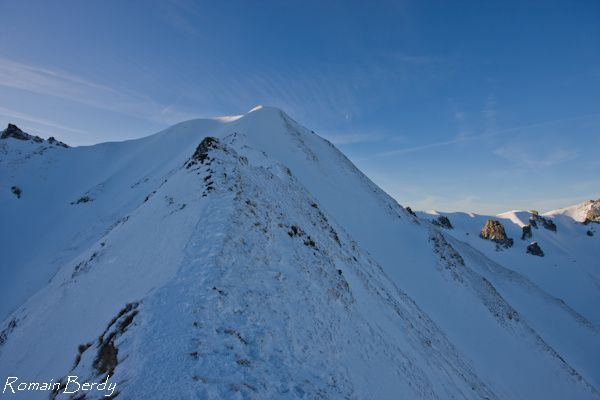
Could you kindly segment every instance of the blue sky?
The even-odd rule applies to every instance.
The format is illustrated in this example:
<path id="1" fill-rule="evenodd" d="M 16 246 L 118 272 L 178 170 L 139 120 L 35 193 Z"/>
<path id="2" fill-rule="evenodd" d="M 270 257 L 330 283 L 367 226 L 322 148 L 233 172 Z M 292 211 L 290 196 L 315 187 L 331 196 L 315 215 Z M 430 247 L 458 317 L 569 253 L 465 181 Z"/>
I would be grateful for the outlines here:
<path id="1" fill-rule="evenodd" d="M 146 136 L 179 121 L 191 118 L 244 113 L 259 103 L 280 107 L 301 123 L 336 143 L 362 170 L 400 202 L 413 208 L 496 213 L 512 209 L 552 209 L 600 196 L 600 3 L 596 1 L 377 1 L 248 1 L 198 2 L 182 0 L 158 1 L 5 1 L 0 3 L 0 123 L 15 122 L 27 131 L 46 137 L 52 135 L 76 145 Z"/>

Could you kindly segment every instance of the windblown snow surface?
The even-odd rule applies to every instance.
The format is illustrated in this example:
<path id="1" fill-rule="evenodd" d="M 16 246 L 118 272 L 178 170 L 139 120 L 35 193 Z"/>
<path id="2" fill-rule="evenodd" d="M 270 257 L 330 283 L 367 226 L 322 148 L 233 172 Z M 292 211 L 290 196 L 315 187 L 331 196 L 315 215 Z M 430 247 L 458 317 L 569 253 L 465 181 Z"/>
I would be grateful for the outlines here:
<path id="1" fill-rule="evenodd" d="M 117 383 L 118 398 L 285 399 L 600 399 L 600 300 L 598 236 L 586 236 L 584 228 L 557 220 L 558 232 L 534 231 L 546 254 L 543 258 L 527 255 L 517 237 L 515 247 L 497 252 L 491 243 L 476 236 L 486 218 L 449 214 L 456 228 L 448 231 L 430 223 L 432 214 L 411 215 L 361 173 L 335 147 L 275 108 L 259 107 L 242 116 L 188 121 L 143 139 L 75 148 L 54 147 L 10 138 L 0 142 L 0 249 L 2 254 L 0 292 L 0 377 L 19 376 L 24 382 L 63 380 L 71 374 L 96 382 L 108 375 Z M 47 393 L 26 392 L 27 398 L 48 398 Z M 21 188 L 20 198 L 10 191 L 12 185 Z M 103 396 L 89 391 L 86 399 Z"/>

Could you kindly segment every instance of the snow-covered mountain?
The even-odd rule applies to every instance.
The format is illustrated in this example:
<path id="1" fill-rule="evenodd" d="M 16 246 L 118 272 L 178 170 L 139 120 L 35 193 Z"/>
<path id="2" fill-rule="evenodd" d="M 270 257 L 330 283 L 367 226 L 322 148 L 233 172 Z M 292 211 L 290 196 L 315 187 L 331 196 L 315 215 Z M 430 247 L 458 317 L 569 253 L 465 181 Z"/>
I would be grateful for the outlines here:
<path id="1" fill-rule="evenodd" d="M 563 302 L 596 326 L 600 326 L 600 233 L 598 222 L 592 222 L 596 206 L 600 205 L 600 201 L 591 200 L 580 204 L 540 215 L 537 211 L 512 211 L 494 216 L 489 216 L 461 213 L 443 213 L 432 211 L 416 213 L 421 219 L 430 221 L 443 228 L 446 233 L 478 250 L 488 258 L 514 272 L 524 276 L 544 291 Z M 490 220 L 499 222 L 512 245 L 504 246 L 480 236 L 483 226 Z M 537 253 L 531 250 L 533 246 L 541 251 Z"/>
<path id="2" fill-rule="evenodd" d="M 66 381 L 68 375 L 77 375 L 81 381 L 99 382 L 110 376 L 119 398 L 283 399 L 437 399 L 600 399 L 600 340 L 598 235 L 590 236 L 585 231 L 596 228 L 557 216 L 536 217 L 556 222 L 556 232 L 545 229 L 541 221 L 532 234 L 543 250 L 544 257 L 527 254 L 521 236 L 524 213 L 514 213 L 500 218 L 514 244 L 508 249 L 477 236 L 487 217 L 447 214 L 454 229 L 446 229 L 433 215 L 410 213 L 369 180 L 330 143 L 305 128 L 278 109 L 259 106 L 243 116 L 186 121 L 144 139 L 71 148 L 29 138 L 6 137 L 0 141 L 0 229 L 2 253 L 0 299 L 0 380 L 12 375 L 26 382 Z M 49 398 L 50 391 L 27 391 L 23 398 Z M 105 393 L 89 391 L 85 399 L 102 398 Z"/>
<path id="3" fill-rule="evenodd" d="M 546 215 L 560 217 L 564 216 L 569 217 L 575 221 L 584 223 L 586 225 L 592 222 L 600 223 L 600 199 L 595 200 L 591 200 L 572 206 L 556 210 L 546 213 Z"/>

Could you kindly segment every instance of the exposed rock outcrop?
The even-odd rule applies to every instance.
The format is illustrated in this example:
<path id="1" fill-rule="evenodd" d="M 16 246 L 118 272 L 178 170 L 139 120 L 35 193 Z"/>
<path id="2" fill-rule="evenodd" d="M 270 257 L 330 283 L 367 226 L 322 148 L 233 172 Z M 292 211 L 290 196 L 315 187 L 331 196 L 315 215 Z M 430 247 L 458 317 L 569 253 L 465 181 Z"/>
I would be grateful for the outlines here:
<path id="1" fill-rule="evenodd" d="M 557 231 L 557 228 L 554 222 L 550 218 L 541 216 L 536 212 L 532 212 L 532 215 L 529 220 L 530 221 L 530 225 L 536 228 L 538 227 L 538 222 L 546 229 L 555 232 Z"/>
<path id="2" fill-rule="evenodd" d="M 197 147 L 192 157 L 186 164 L 186 168 L 190 169 L 189 168 L 198 163 L 203 164 L 209 158 L 208 155 L 209 150 L 216 149 L 221 147 L 220 142 L 215 137 L 206 136 L 200 143 Z"/>
<path id="3" fill-rule="evenodd" d="M 16 125 L 9 123 L 6 129 L 3 130 L 1 136 L 0 134 L 0 139 L 15 138 L 13 139 L 21 140 L 25 141 L 32 140 L 39 143 L 43 142 L 43 139 L 37 136 L 33 136 L 26 133 L 16 126 Z"/>
<path id="4" fill-rule="evenodd" d="M 587 212 L 584 224 L 595 223 L 600 223 L 600 199 L 593 201 L 592 199 L 590 207 Z"/>
<path id="5" fill-rule="evenodd" d="M 545 229 L 555 232 L 557 231 L 557 228 L 555 224 L 551 219 L 547 218 L 541 218 L 542 224 Z"/>
<path id="6" fill-rule="evenodd" d="M 11 188 L 11 192 L 19 199 L 20 199 L 22 194 L 22 190 L 17 186 L 12 186 Z"/>
<path id="7" fill-rule="evenodd" d="M 544 253 L 539 245 L 536 241 L 533 242 L 527 246 L 527 251 L 525 251 L 529 254 L 541 257 L 545 256 L 544 255 Z"/>
<path id="8" fill-rule="evenodd" d="M 522 233 L 521 240 L 525 240 L 531 238 L 532 238 L 532 234 L 531 225 L 526 225 L 522 227 Z"/>
<path id="9" fill-rule="evenodd" d="M 490 219 L 486 221 L 480 233 L 480 237 L 484 239 L 491 240 L 497 244 L 497 250 L 499 247 L 510 248 L 513 244 L 513 239 L 507 237 L 504 227 L 499 221 Z"/>
<path id="10" fill-rule="evenodd" d="M 533 216 L 529 218 L 529 226 L 533 227 L 538 230 L 537 221 Z"/>
<path id="11" fill-rule="evenodd" d="M 48 138 L 48 143 L 54 145 L 66 148 L 69 148 L 69 146 L 63 142 L 58 140 L 51 136 L 51 137 Z"/>
<path id="12" fill-rule="evenodd" d="M 86 194 L 75 201 L 73 201 L 69 204 L 74 205 L 79 204 L 86 203 L 94 201 L 94 199 Z"/>
<path id="13" fill-rule="evenodd" d="M 438 216 L 438 218 L 433 220 L 432 221 L 433 224 L 440 227 L 447 229 L 453 229 L 453 227 L 449 219 L 445 216 Z"/>
<path id="14" fill-rule="evenodd" d="M 20 128 L 13 124 L 9 123 L 6 129 L 4 129 L 0 135 L 0 139 L 5 139 L 12 138 L 18 140 L 27 141 L 31 141 L 37 143 L 44 143 L 45 141 L 44 139 L 38 136 L 31 135 L 21 130 Z M 68 148 L 69 146 L 63 142 L 57 140 L 53 137 L 50 137 L 47 141 L 50 145 L 60 146 L 61 147 Z"/>

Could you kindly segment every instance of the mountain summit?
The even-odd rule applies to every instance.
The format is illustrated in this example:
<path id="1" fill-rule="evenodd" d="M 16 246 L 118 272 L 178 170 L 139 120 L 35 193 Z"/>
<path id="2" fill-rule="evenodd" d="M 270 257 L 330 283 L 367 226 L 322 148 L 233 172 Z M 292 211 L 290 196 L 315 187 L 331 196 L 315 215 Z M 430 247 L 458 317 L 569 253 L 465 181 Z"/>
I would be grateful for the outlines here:
<path id="1" fill-rule="evenodd" d="M 9 123 L 7 127 L 2 132 L 0 135 L 0 139 L 8 139 L 10 138 L 23 141 L 31 141 L 37 143 L 45 143 L 44 139 L 38 136 L 34 136 L 24 132 L 20 128 L 13 124 Z M 63 147 L 68 148 L 69 146 L 62 142 L 57 140 L 53 137 L 50 137 L 47 141 L 48 144 L 55 145 Z"/>
<path id="2" fill-rule="evenodd" d="M 403 398 L 442 399 L 592 399 L 600 397 L 600 317 L 582 303 L 598 304 L 600 288 L 563 299 L 539 278 L 545 272 L 539 269 L 536 279 L 481 250 L 459 235 L 464 226 L 449 215 L 451 230 L 408 211 L 367 178 L 331 144 L 275 108 L 258 107 L 242 116 L 186 121 L 144 139 L 40 152 L 36 142 L 5 141 L 2 146 L 0 188 L 19 187 L 20 197 L 6 189 L 0 192 L 0 227 L 2 258 L 0 290 L 0 376 L 14 376 L 28 382 L 54 381 L 65 384 L 72 375 L 83 381 L 113 381 L 119 398 L 284 399 L 392 399 Z M 547 256 L 527 258 L 548 260 L 554 251 L 539 240 Z M 600 272 L 588 267 L 590 279 L 598 282 Z M 48 398 L 48 393 L 27 392 L 28 397 Z M 85 399 L 103 398 L 104 394 L 87 392 Z M 553 269 L 571 269 L 571 265 L 555 265 Z M 496 253 L 512 254 L 516 246 Z"/>
<path id="3" fill-rule="evenodd" d="M 6 129 L 4 129 L 0 135 L 0 139 L 5 139 L 11 137 L 20 140 L 28 140 L 33 137 L 30 137 L 32 136 L 25 133 L 19 128 L 16 125 L 9 123 Z"/>

